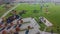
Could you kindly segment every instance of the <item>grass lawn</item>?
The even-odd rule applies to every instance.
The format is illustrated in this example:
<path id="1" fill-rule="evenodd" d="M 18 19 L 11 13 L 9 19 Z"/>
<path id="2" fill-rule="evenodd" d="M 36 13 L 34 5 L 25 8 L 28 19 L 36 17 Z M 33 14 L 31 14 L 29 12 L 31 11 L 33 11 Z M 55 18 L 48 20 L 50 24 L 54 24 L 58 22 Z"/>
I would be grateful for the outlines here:
<path id="1" fill-rule="evenodd" d="M 0 17 L 7 11 L 5 9 L 1 4 L 0 9 Z"/>
<path id="2" fill-rule="evenodd" d="M 4 16 L 4 13 L 11 9 L 11 8 L 15 6 L 11 6 L 11 7 L 7 9 L 3 6 L 5 6 L 5 4 L 1 5 L 0 6 L 0 18 L 3 14 Z"/>
<path id="3" fill-rule="evenodd" d="M 49 9 L 48 9 L 50 13 L 51 14 L 45 14 L 44 12 L 43 16 L 47 18 L 53 25 L 53 27 L 51 27 L 47 28 L 47 31 L 50 31 L 52 29 L 55 31 L 53 32 L 58 32 L 57 29 L 58 26 L 59 28 L 59 33 L 60 31 L 60 5 L 52 5 L 54 6 L 50 5 L 49 4 Z"/>
<path id="4" fill-rule="evenodd" d="M 21 4 L 15 9 L 17 11 L 17 15 L 21 10 L 26 10 L 26 14 L 24 14 L 22 15 L 23 18 L 26 18 L 26 17 L 34 17 L 38 21 L 38 19 L 40 16 L 43 16 L 46 17 L 54 25 L 52 27 L 48 27 L 46 31 L 50 32 L 51 29 L 53 29 L 54 32 L 58 32 L 57 30 L 57 26 L 59 26 L 59 30 L 60 30 L 60 5 L 54 5 L 54 4 L 51 4 L 50 3 L 48 4 L 49 8 L 48 8 L 49 14 L 47 14 L 45 13 L 45 9 L 47 4 L 44 4 L 43 11 L 41 11 L 40 6 L 39 4 L 34 5 L 34 4 Z M 45 25 L 42 24 L 40 26 L 44 28 Z M 36 9 L 37 11 L 36 13 L 33 12 L 33 10 L 35 10 Z M 7 15 L 7 17 L 12 15 L 10 14 Z M 59 32 L 60 32 L 60 31 Z"/>

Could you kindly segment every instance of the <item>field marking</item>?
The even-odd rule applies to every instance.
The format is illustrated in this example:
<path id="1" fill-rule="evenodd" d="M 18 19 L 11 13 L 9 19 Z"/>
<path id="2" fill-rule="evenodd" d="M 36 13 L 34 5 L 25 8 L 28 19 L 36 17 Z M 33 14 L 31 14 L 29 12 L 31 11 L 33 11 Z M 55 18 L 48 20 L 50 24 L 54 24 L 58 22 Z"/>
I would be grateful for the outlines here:
<path id="1" fill-rule="evenodd" d="M 1 7 L 2 7 L 6 4 L 4 4 L 0 6 Z"/>
<path id="2" fill-rule="evenodd" d="M 1 16 L 1 18 L 6 16 L 7 14 L 20 5 L 21 4 L 18 4 L 12 8 L 4 14 Z"/>

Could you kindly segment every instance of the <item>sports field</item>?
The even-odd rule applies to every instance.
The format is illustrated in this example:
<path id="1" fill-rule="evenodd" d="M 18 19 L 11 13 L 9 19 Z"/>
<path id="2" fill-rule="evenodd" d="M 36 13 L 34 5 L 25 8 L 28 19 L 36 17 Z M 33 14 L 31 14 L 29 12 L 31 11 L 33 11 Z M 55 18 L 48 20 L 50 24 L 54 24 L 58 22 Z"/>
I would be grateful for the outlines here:
<path id="1" fill-rule="evenodd" d="M 2 4 L 0 7 L 0 18 L 6 11 L 5 9 Z"/>
<path id="2" fill-rule="evenodd" d="M 7 4 L 3 4 L 1 5 L 0 6 L 0 18 L 3 14 L 4 16 L 4 12 L 5 13 L 13 7 L 15 6 L 11 6 L 11 4 L 9 8 L 6 7 L 9 7 L 5 5 Z"/>
<path id="3" fill-rule="evenodd" d="M 22 17 L 31 17 L 31 16 L 38 20 L 39 17 L 42 16 L 46 17 L 53 24 L 53 27 L 49 27 L 47 28 L 47 31 L 50 31 L 52 28 L 54 32 L 57 32 L 57 27 L 59 27 L 59 30 L 60 30 L 60 5 L 54 5 L 54 4 L 51 4 L 49 3 L 49 4 L 44 4 L 44 6 L 42 10 L 42 12 L 40 8 L 40 4 L 33 5 L 33 4 L 31 5 L 30 4 L 20 4 L 20 6 L 17 7 L 15 10 L 17 10 L 18 14 L 21 10 L 27 10 L 26 14 L 23 14 Z M 45 12 L 46 11 L 46 5 L 48 5 L 48 11 L 50 12 L 47 14 Z M 33 12 L 33 10 L 37 10 L 37 12 L 35 13 Z M 59 31 L 60 32 L 60 31 Z"/>
<path id="4" fill-rule="evenodd" d="M 17 11 L 17 14 L 19 14 L 20 15 L 19 12 L 21 12 L 22 10 L 26 10 L 26 13 L 25 14 L 22 14 L 22 16 L 23 18 L 27 18 L 27 17 L 34 17 L 38 21 L 39 19 L 38 19 L 40 16 L 43 16 L 46 17 L 53 25 L 52 27 L 48 27 L 46 31 L 50 32 L 52 28 L 54 32 L 60 32 L 60 5 L 55 5 L 56 4 L 48 3 L 48 4 L 44 4 L 44 6 L 43 9 L 41 10 L 41 8 L 40 8 L 41 5 L 40 4 L 25 4 L 25 3 L 24 4 L 21 4 L 15 9 Z M 42 29 L 44 29 L 44 27 L 47 27 L 43 24 L 39 23 L 39 25 L 42 27 Z M 48 5 L 48 11 L 49 13 L 48 14 L 46 13 L 46 5 Z M 11 14 L 9 14 L 6 17 L 8 17 L 11 16 Z M 59 31 L 57 31 L 57 27 L 59 29 Z M 36 10 L 35 12 L 34 10 Z M 0 14 L 1 15 L 1 13 Z M 1 8 L 0 8 L 1 9 Z M 1 11 L 0 11 L 1 12 Z M 3 11 L 4 12 L 4 11 Z"/>

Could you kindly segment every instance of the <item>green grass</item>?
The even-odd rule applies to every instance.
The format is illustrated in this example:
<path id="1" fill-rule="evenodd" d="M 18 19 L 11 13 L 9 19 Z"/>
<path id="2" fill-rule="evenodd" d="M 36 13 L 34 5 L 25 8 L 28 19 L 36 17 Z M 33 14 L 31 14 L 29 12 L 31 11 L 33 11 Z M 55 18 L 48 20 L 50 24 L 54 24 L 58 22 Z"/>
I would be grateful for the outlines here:
<path id="1" fill-rule="evenodd" d="M 60 30 L 60 5 L 57 5 L 55 6 L 48 7 L 50 8 L 48 9 L 50 13 L 51 14 L 45 14 L 44 12 L 43 16 L 45 16 L 53 25 L 53 27 L 47 28 L 47 31 L 50 31 L 50 29 L 53 29 L 55 33 L 56 32 L 58 31 L 56 30 L 58 25 Z"/>
<path id="2" fill-rule="evenodd" d="M 6 12 L 5 8 L 2 6 L 0 6 L 0 17 Z"/>
<path id="3" fill-rule="evenodd" d="M 30 17 L 34 17 L 38 23 L 38 21 L 39 17 L 43 15 L 42 14 L 40 10 L 40 5 L 38 4 L 34 5 L 34 4 L 29 5 L 31 4 L 20 4 L 15 10 L 17 11 L 17 15 L 21 10 L 26 10 L 26 14 L 23 14 L 22 17 L 25 18 Z M 39 22 L 40 28 L 42 31 L 45 27 L 46 26 L 42 23 L 40 24 Z M 10 12 L 7 16 L 8 17 L 12 15 Z M 37 10 L 37 13 L 34 13 L 33 10 Z"/>
<path id="4" fill-rule="evenodd" d="M 19 6 L 15 9 L 17 12 L 18 13 L 22 10 L 27 10 L 25 15 L 24 13 L 22 16 L 23 17 L 25 18 L 26 17 L 31 17 L 31 16 L 35 17 L 39 17 L 41 15 L 40 10 L 40 8 L 38 4 L 36 6 L 32 4 L 33 5 L 25 4 L 20 4 L 20 6 Z M 34 9 L 38 10 L 38 13 L 33 13 L 33 10 L 36 10 Z M 38 6 L 38 7 L 37 8 L 37 6 Z M 36 15 L 35 16 L 35 14 L 36 14 Z M 8 14 L 8 16 L 9 16 L 9 15 Z"/>
<path id="5" fill-rule="evenodd" d="M 4 16 L 4 13 L 11 9 L 11 8 L 15 6 L 11 6 L 11 7 L 7 9 L 3 6 L 5 6 L 5 4 L 1 5 L 0 6 L 0 18 L 3 14 Z"/>
<path id="6" fill-rule="evenodd" d="M 26 11 L 26 14 L 24 14 L 22 15 L 23 18 L 31 17 L 31 16 L 34 17 L 38 21 L 38 19 L 40 16 L 43 16 L 46 17 L 53 25 L 52 27 L 48 27 L 46 31 L 50 32 L 51 29 L 53 29 L 54 30 L 54 32 L 58 32 L 56 29 L 57 29 L 57 26 L 59 26 L 59 30 L 60 30 L 60 5 L 55 5 L 53 3 L 48 3 L 49 8 L 48 8 L 49 14 L 47 14 L 45 13 L 45 9 L 47 4 L 44 4 L 43 11 L 41 11 L 40 6 L 39 4 L 34 5 L 34 4 L 21 4 L 15 9 L 17 11 L 17 15 L 21 10 L 28 10 Z M 40 24 L 40 26 L 43 27 L 41 28 L 43 30 L 45 26 L 44 24 Z M 37 13 L 33 13 L 33 10 L 37 9 L 36 10 L 38 10 Z M 7 15 L 7 18 L 8 16 L 12 16 L 10 14 Z M 59 32 L 60 32 L 60 31 Z"/>

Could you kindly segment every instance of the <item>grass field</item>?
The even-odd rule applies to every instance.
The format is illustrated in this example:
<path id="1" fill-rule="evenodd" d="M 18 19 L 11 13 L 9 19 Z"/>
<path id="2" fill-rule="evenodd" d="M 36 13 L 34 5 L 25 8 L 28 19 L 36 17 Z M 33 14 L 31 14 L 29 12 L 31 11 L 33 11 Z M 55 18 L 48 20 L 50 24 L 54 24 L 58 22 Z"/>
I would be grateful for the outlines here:
<path id="1" fill-rule="evenodd" d="M 49 5 L 50 6 L 48 10 L 49 10 L 50 14 L 43 14 L 43 16 L 47 18 L 53 25 L 53 27 L 51 27 L 47 28 L 47 31 L 51 31 L 49 30 L 52 29 L 55 31 L 53 32 L 60 32 L 60 9 L 60 5 L 53 5 L 55 6 Z M 57 31 L 57 26 L 58 28 L 59 26 L 58 30 L 59 28 L 59 31 Z"/>
<path id="2" fill-rule="evenodd" d="M 50 32 L 52 28 L 54 32 L 58 32 L 59 34 L 60 30 L 60 5 L 50 4 L 51 3 L 47 4 L 44 4 L 44 6 L 41 12 L 40 5 L 41 4 L 35 4 L 37 5 L 31 4 L 20 4 L 15 10 L 17 11 L 17 15 L 21 10 L 26 10 L 26 14 L 23 14 L 22 16 L 23 18 L 30 17 L 34 17 L 38 22 L 38 18 L 41 16 L 43 16 L 47 18 L 53 25 L 52 27 L 48 27 L 46 31 Z M 49 14 L 47 14 L 45 13 L 46 9 L 45 11 L 46 5 L 48 5 L 49 9 L 48 7 Z M 43 30 L 45 26 L 46 25 L 42 24 L 40 25 L 40 23 L 38 24 L 42 27 Z M 10 12 L 6 17 L 11 16 Z M 37 10 L 35 14 L 33 10 Z M 57 31 L 57 27 L 59 27 L 59 31 Z"/>
<path id="3" fill-rule="evenodd" d="M 0 7 L 0 18 L 6 11 L 5 9 L 2 4 Z"/>
<path id="4" fill-rule="evenodd" d="M 4 13 L 11 9 L 11 8 L 15 6 L 11 6 L 10 8 L 6 9 L 5 6 L 7 4 L 2 4 L 4 5 L 0 5 L 0 18 L 3 14 L 4 16 Z"/>

